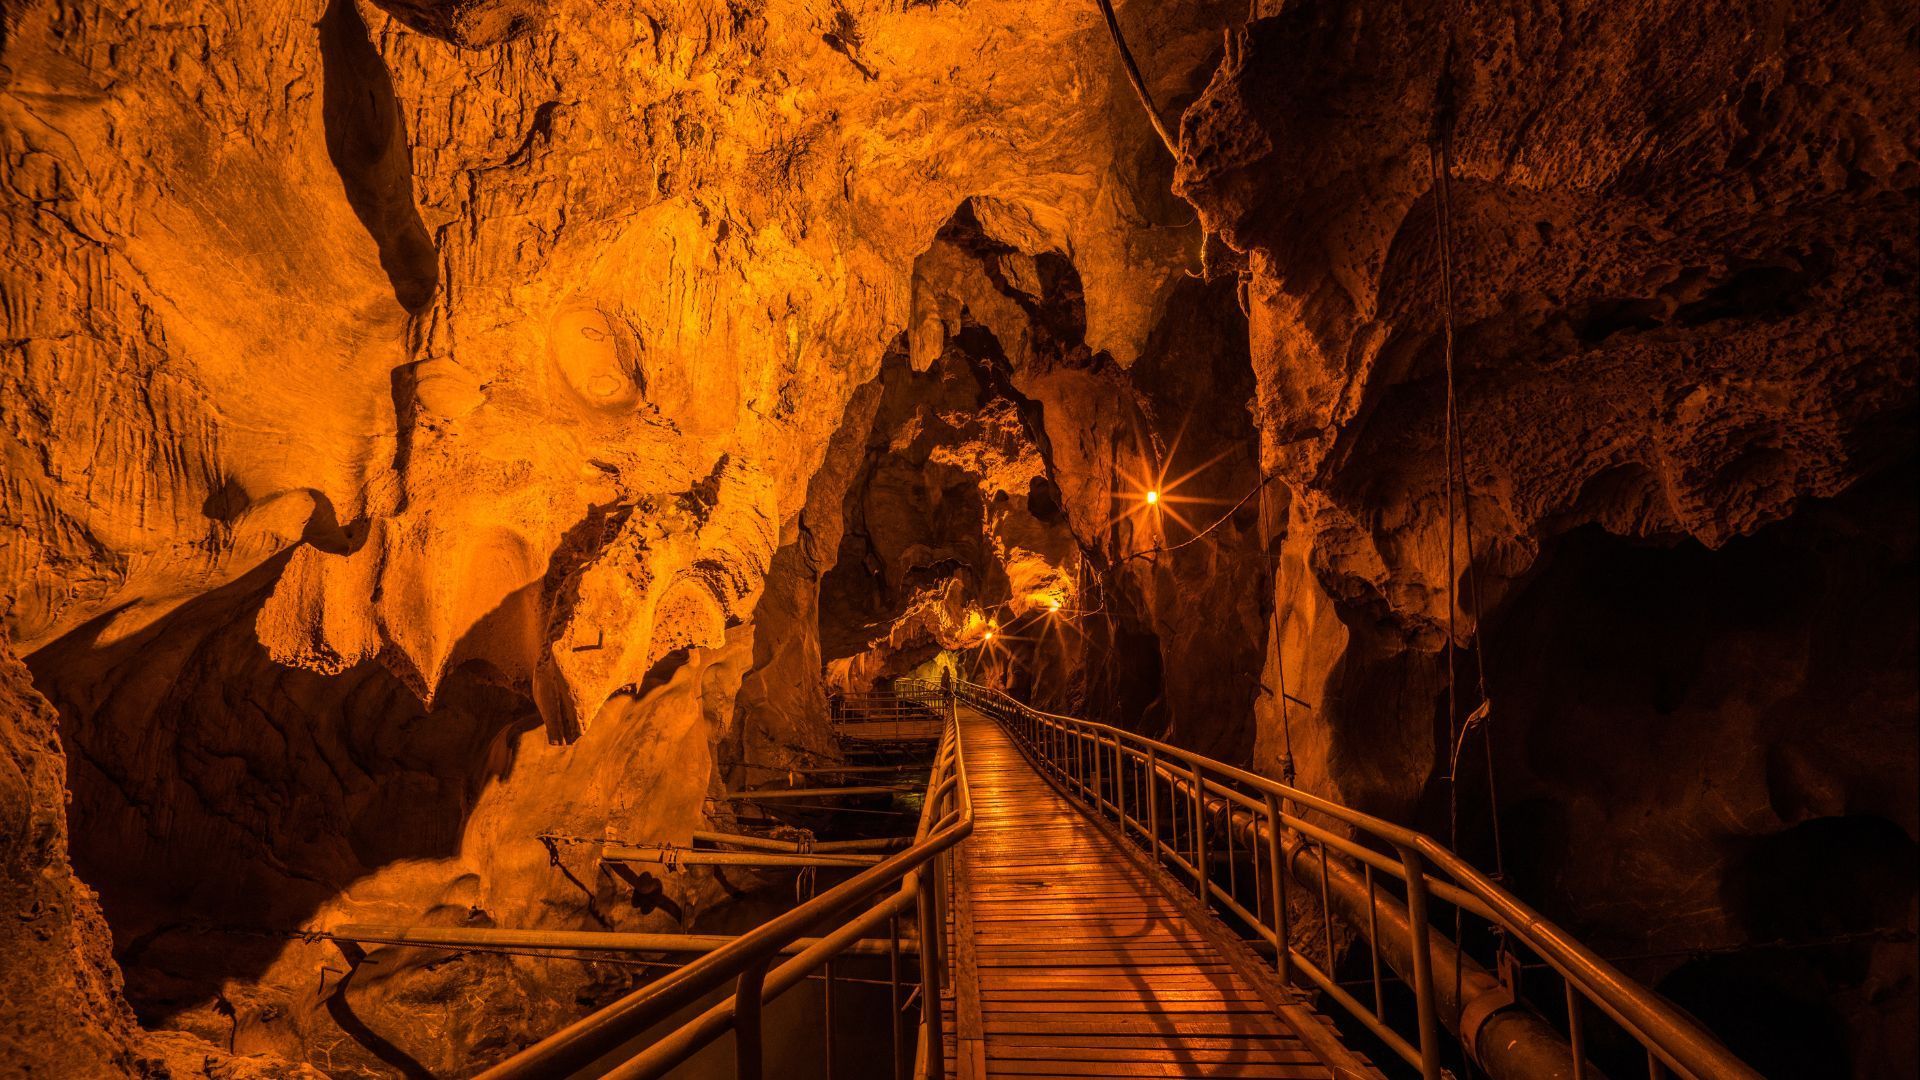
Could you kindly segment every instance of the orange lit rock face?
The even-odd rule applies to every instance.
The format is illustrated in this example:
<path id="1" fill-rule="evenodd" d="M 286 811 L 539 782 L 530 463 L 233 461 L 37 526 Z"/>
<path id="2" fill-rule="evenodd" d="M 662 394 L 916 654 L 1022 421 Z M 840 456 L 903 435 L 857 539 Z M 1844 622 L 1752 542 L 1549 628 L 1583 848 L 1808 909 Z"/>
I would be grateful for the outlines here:
<path id="1" fill-rule="evenodd" d="M 1574 9 L 1295 2 L 1241 30 L 1238 5 L 1122 6 L 1157 97 L 1182 131 L 1176 172 L 1138 111 L 1091 5 L 370 0 L 78 7 L 41 0 L 9 7 L 0 58 L 0 215 L 7 233 L 0 344 L 0 616 L 61 728 L 15 668 L 0 670 L 15 783 L 0 775 L 8 895 L 51 914 L 0 943 L 85 1061 L 167 1060 L 176 1075 L 300 1075 L 268 1058 L 313 1061 L 337 1077 L 392 1073 L 336 1008 L 436 1074 L 471 1069 L 633 983 L 630 971 L 392 950 L 330 1003 L 332 947 L 258 933 L 357 921 L 671 930 L 727 900 L 714 878 L 674 875 L 649 894 L 598 873 L 589 843 L 543 848 L 537 833 L 676 842 L 726 817 L 705 799 L 745 767 L 831 752 L 824 692 L 962 656 L 1041 703 L 1117 721 L 1278 775 L 1288 726 L 1303 785 L 1442 831 L 1446 580 L 1438 252 L 1427 150 L 1447 43 L 1453 42 L 1457 379 L 1476 536 L 1454 553 L 1480 572 L 1517 881 L 1620 953 L 1739 945 L 1799 933 L 1776 866 L 1838 850 L 1814 877 L 1871 888 L 1914 835 L 1912 623 L 1881 583 L 1910 581 L 1915 527 L 1886 465 L 1911 458 L 1915 160 L 1912 15 L 1791 12 L 1749 33 L 1752 11 L 1640 2 Z M 59 772 L 73 790 L 75 864 L 98 889 L 143 1022 L 176 1030 L 144 1039 L 116 1000 L 105 930 L 65 862 Z M 1912 986 L 1910 955 L 1875 946 L 1865 963 L 1886 986 Z M 1481 644 L 1464 598 L 1454 638 Z"/>
<path id="2" fill-rule="evenodd" d="M 1068 529 L 1036 518 L 1028 494 L 1046 481 L 1047 469 L 1014 400 L 994 392 L 979 360 L 957 349 L 934 360 L 926 373 L 914 372 L 898 353 L 883 366 L 881 394 L 867 438 L 867 460 L 847 491 L 838 556 L 825 585 L 821 622 L 830 683 L 844 689 L 865 689 L 878 676 L 902 673 L 941 651 L 978 647 L 990 620 L 1007 622 L 1031 611 L 1047 591 L 1070 592 L 1079 574 L 1080 551 Z"/>
<path id="3" fill-rule="evenodd" d="M 937 227 L 966 196 L 990 198 L 995 228 L 1027 248 L 1076 250 L 1088 285 L 1089 337 L 1124 359 L 1136 352 L 1195 234 L 1159 226 L 1169 200 L 1133 180 L 1152 138 L 1112 67 L 1094 13 L 1073 9 L 1039 21 L 1016 5 L 842 11 L 831 26 L 809 11 L 697 5 L 615 15 L 593 5 L 393 3 L 387 10 L 338 0 L 186 19 L 161 10 L 25 8 L 8 34 L 11 116 L 24 195 L 9 220 L 21 263 L 12 397 L 22 539 L 8 546 L 12 633 L 29 650 L 104 612 L 122 636 L 283 550 L 300 547 L 260 624 L 277 659 L 326 671 L 376 657 L 428 699 L 452 665 L 480 660 L 520 686 L 544 670 L 541 710 L 556 738 L 587 727 L 610 691 L 639 680 L 652 660 L 739 617 L 853 387 L 870 376 L 886 342 L 910 320 L 910 267 Z M 1168 81 L 1186 78 L 1213 45 L 1204 8 L 1152 16 Z M 595 508 L 677 504 L 719 473 L 730 491 L 687 519 L 595 528 Z M 605 555 L 608 580 L 646 563 L 642 588 L 598 586 L 585 534 L 628 550 Z M 593 665 L 569 660 L 582 634 L 618 639 Z"/>
<path id="4" fill-rule="evenodd" d="M 1199 236 L 1165 188 L 1165 160 L 1114 64 L 1094 10 L 1001 4 L 813 8 L 694 3 L 615 11 L 593 3 L 311 1 L 257 5 L 19 6 L 8 11 L 0 115 L 6 141 L 5 544 L 0 559 L 8 631 L 64 712 L 88 834 L 79 861 L 113 880 L 121 945 L 168 923 L 168 890 L 216 913 L 235 895 L 274 898 L 229 920 L 297 927 L 353 918 L 490 918 L 502 925 L 578 925 L 582 901 L 529 838 L 541 830 L 670 839 L 693 827 L 742 680 L 761 747 L 818 739 L 816 712 L 765 673 L 818 658 L 816 647 L 759 639 L 810 620 L 807 582 L 832 563 L 793 532 L 833 433 L 891 341 L 914 322 L 913 263 L 964 199 L 979 197 L 989 228 L 1016 249 L 1072 251 L 1085 285 L 1086 337 L 1125 363 L 1138 353 Z M 241 1050 L 328 1061 L 346 1074 L 382 1069 L 324 1018 L 312 975 L 326 949 L 172 935 L 141 945 L 137 994 L 150 1019 L 218 1036 L 231 1007 Z M 1218 40 L 1216 4 L 1137 13 L 1159 45 L 1155 87 L 1166 100 L 1188 91 Z M 507 993 L 470 1030 L 443 1032 L 441 1070 L 554 1020 Z M 446 994 L 450 973 L 403 964 L 383 986 L 355 990 L 369 1016 L 415 1025 L 411 1002 Z M 1067 563 L 1070 546 L 1009 526 L 1002 547 L 1027 588 Z M 980 458 L 943 467 L 1012 477 L 1005 439 L 983 440 Z M 658 918 L 597 900 L 619 926 Z M 415 837 L 395 847 L 376 824 L 396 819 Z M 226 971 L 186 970 L 208 954 L 226 958 Z M 573 1001 L 557 982 L 530 998 Z"/>
<path id="5" fill-rule="evenodd" d="M 8 1036 L 3 1043 L 11 1065 L 45 1071 L 69 1070 L 72 1075 L 106 1075 L 130 1069 L 137 1039 L 133 1015 L 120 995 L 119 975 L 95 895 L 75 877 L 68 863 L 65 778 L 55 713 L 33 690 L 29 674 L 6 643 L 0 642 L 0 762 L 0 856 L 8 870 L 0 880 L 0 898 L 16 916 L 0 923 L 0 964 L 9 984 L 0 999 L 7 1007 Z"/>

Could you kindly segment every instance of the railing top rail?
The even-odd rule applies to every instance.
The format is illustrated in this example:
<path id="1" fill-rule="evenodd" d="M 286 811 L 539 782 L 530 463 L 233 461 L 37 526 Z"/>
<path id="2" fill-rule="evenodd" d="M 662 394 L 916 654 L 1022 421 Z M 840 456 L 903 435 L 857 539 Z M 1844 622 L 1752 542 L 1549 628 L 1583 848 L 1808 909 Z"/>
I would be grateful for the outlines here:
<path id="1" fill-rule="evenodd" d="M 1036 710 L 1000 690 L 958 679 L 954 688 L 963 697 L 979 697 L 1042 721 L 1096 733 L 1175 760 L 1334 818 L 1401 851 L 1417 853 L 1430 868 L 1440 870 L 1466 893 L 1481 902 L 1501 925 L 1609 1011 L 1638 1038 L 1655 1047 L 1677 1067 L 1696 1077 L 1733 1080 L 1763 1079 L 1693 1021 L 1654 992 L 1638 984 L 1433 837 L 1200 754 L 1107 724 Z"/>
<path id="2" fill-rule="evenodd" d="M 973 809 L 957 727 L 949 717 L 936 757 L 913 844 L 868 869 L 734 939 L 732 943 L 708 953 L 562 1029 L 480 1075 L 476 1080 L 534 1080 L 581 1068 L 639 1032 L 751 968 L 774 957 L 794 941 L 830 923 L 839 924 L 890 884 L 900 884 L 902 893 L 914 889 L 922 866 L 972 833 Z"/>
<path id="3" fill-rule="evenodd" d="M 1037 718 L 1108 734 L 1140 747 L 1151 747 L 1163 756 L 1195 764 L 1263 792 L 1269 792 L 1362 829 L 1396 846 L 1415 846 L 1423 843 L 1436 843 L 1427 835 L 1260 775 L 1174 745 L 1100 722 L 1045 712 L 1028 706 L 1000 690 L 964 681 L 959 688 L 1001 698 L 1007 704 Z M 1470 865 L 1460 862 L 1461 869 L 1475 873 Z M 1436 848 L 1440 852 L 1452 857 L 1448 849 Z"/>

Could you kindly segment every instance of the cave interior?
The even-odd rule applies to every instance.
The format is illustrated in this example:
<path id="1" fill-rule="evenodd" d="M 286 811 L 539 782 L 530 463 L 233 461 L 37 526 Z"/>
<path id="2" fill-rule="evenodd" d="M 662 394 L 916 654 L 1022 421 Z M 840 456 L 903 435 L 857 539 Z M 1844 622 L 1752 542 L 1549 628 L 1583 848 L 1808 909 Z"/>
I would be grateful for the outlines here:
<path id="1" fill-rule="evenodd" d="M 1295 0 L 1027 3 L 945 0 L 5 0 L 0 3 L 0 214 L 7 220 L 0 335 L 0 1075 L 235 1080 L 475 1076 L 668 976 L 687 955 L 354 941 L 348 926 L 739 937 L 884 858 L 796 867 L 757 853 L 890 852 L 944 767 L 922 736 L 854 745 L 845 726 L 901 687 L 969 686 L 1185 751 L 1434 838 L 1772 1080 L 1920 1077 L 1920 431 L 1920 15 L 1911 3 Z M 896 1078 L 913 1070 L 899 990 L 876 953 L 765 1007 L 766 1075 Z M 1359 929 L 1298 944 L 1345 987 L 1365 988 L 1379 964 Z M 1308 985 L 1303 997 L 1389 1078 L 1422 1074 Z M 1505 938 L 1450 909 L 1435 925 L 1484 957 L 1508 957 Z M 1645 1069 L 1638 1046 L 1595 1030 L 1587 1050 L 1611 1077 Z M 670 1075 L 733 1076 L 744 1053 L 721 1039 Z M 1447 1060 L 1456 1077 L 1560 1077 L 1481 1060 L 1469 1048 Z M 598 1076 L 695 1014 L 687 1012 L 594 1068 L 548 1075 Z M 715 834 L 774 842 L 707 864 Z M 1523 1000 L 1543 975 L 1517 966 L 1498 975 Z M 779 787 L 826 790 L 812 802 L 740 794 Z"/>

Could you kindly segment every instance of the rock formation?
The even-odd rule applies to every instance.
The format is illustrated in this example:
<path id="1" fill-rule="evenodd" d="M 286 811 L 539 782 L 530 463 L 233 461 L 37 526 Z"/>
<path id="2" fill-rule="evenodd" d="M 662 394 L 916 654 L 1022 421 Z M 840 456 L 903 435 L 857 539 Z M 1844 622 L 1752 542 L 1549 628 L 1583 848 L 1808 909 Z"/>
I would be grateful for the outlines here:
<path id="1" fill-rule="evenodd" d="M 1913 871 L 1916 847 L 1915 288 L 1920 279 L 1920 29 L 1894 5 L 1424 3 L 1402 0 L 1120 6 L 1174 148 L 1161 145 L 1091 4 L 692 0 L 610 7 L 573 0 L 12 1 L 0 5 L 0 452 L 0 747 L 0 1054 L 47 1076 L 470 1073 L 644 977 L 619 965 L 390 949 L 357 971 L 303 931 L 356 921 L 668 930 L 720 916 L 755 883 L 708 872 L 626 881 L 597 870 L 594 840 L 679 841 L 727 816 L 713 796 L 740 775 L 831 755 L 827 694 L 942 667 L 1184 744 L 1452 838 L 1467 853 L 1783 1075 L 1884 1075 L 1916 1060 Z M 1772 1030 L 1783 1015 L 1812 1018 L 1797 1044 Z"/>

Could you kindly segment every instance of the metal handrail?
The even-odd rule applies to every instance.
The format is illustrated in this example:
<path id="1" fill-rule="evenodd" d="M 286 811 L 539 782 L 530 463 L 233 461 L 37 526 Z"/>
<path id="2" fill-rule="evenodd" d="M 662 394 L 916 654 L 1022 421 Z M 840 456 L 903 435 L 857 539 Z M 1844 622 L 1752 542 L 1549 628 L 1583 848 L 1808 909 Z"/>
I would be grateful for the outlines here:
<path id="1" fill-rule="evenodd" d="M 837 693 L 829 697 L 829 720 L 836 734 L 843 738 L 856 738 L 875 741 L 920 742 L 937 737 L 944 699 L 937 690 L 930 693 L 923 686 L 910 685 L 896 690 L 869 692 Z"/>
<path id="2" fill-rule="evenodd" d="M 951 697 L 947 700 L 942 734 L 913 844 L 859 874 L 544 1039 L 480 1075 L 478 1080 L 546 1080 L 585 1068 L 684 1007 L 733 979 L 735 993 L 604 1075 L 612 1080 L 642 1080 L 663 1075 L 729 1029 L 736 1031 L 738 1076 L 751 1080 L 761 1077 L 761 1006 L 853 947 L 875 928 L 917 907 L 921 989 L 921 1058 L 927 1075 L 944 1075 L 940 987 L 943 971 L 944 883 L 951 874 L 951 850 L 973 830 L 973 810 Z M 774 969 L 771 964 L 799 938 L 818 933 L 820 938 Z M 891 884 L 899 887 L 870 906 Z"/>
<path id="3" fill-rule="evenodd" d="M 1452 993 L 1455 1007 L 1450 1017 L 1468 1051 L 1484 1066 L 1493 1046 L 1475 1046 L 1475 1032 L 1485 1030 L 1493 1011 L 1515 1003 L 1475 964 L 1476 991 L 1491 990 L 1492 1009 L 1468 1010 L 1462 992 L 1436 984 L 1434 966 L 1455 948 L 1431 928 L 1430 901 L 1446 902 L 1489 922 L 1544 961 L 1566 982 L 1567 1032 L 1560 1064 L 1571 1062 L 1573 1080 L 1598 1074 L 1585 1060 L 1580 999 L 1590 1003 L 1645 1049 L 1650 1074 L 1658 1080 L 1663 1067 L 1688 1080 L 1760 1080 L 1760 1076 L 1673 1005 L 1627 976 L 1430 836 L 1202 755 L 1102 723 L 1038 711 L 993 688 L 959 680 L 957 696 L 1003 724 L 1076 800 L 1186 876 L 1208 906 L 1229 913 L 1272 946 L 1281 979 L 1299 974 L 1352 1014 L 1428 1080 L 1440 1079 L 1440 994 Z M 1363 914 L 1344 921 L 1373 947 L 1371 1008 L 1333 980 L 1332 881 L 1338 877 L 1346 888 L 1364 882 Z M 1379 922 L 1405 922 L 1407 954 L 1388 958 L 1415 992 L 1418 1030 L 1413 1042 L 1394 1029 L 1385 1014 Z M 1323 970 L 1294 946 L 1286 881 L 1289 876 L 1312 878 L 1318 888 L 1328 969 Z M 1253 908 L 1247 908 L 1233 855 L 1237 839 L 1253 859 Z M 1227 882 L 1209 866 L 1209 846 L 1225 842 Z M 1382 874 L 1401 883 L 1405 908 L 1376 879 Z M 1392 857 L 1338 832 L 1339 825 L 1393 852 Z M 1456 986 L 1471 963 L 1453 954 Z M 1263 856 L 1268 870 L 1264 895 L 1259 874 Z M 1161 817 L 1161 790 L 1166 792 L 1166 820 Z"/>

